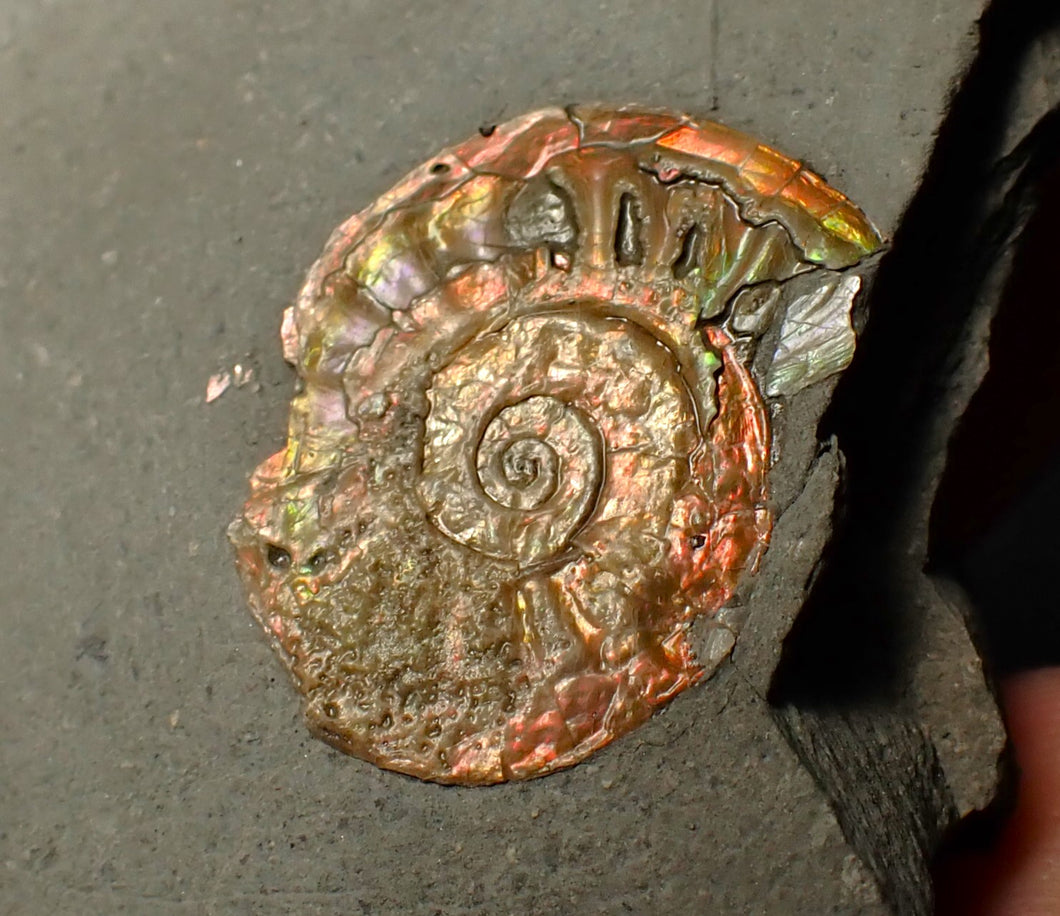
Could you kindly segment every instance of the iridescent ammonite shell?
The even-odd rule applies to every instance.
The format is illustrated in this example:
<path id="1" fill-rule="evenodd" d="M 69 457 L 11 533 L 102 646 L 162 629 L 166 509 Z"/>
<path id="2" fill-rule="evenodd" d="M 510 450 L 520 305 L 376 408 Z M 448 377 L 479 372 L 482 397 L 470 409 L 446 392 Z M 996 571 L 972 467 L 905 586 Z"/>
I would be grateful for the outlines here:
<path id="1" fill-rule="evenodd" d="M 303 382 L 292 403 L 287 447 L 255 470 L 246 507 L 229 531 L 252 608 L 299 685 L 311 730 L 343 751 L 406 774 L 441 782 L 482 784 L 541 775 L 575 763 L 630 729 L 718 664 L 737 636 L 721 612 L 742 576 L 751 575 L 768 543 L 770 439 L 767 405 L 844 367 L 854 351 L 849 311 L 859 281 L 839 272 L 879 246 L 876 231 L 854 206 L 801 165 L 733 130 L 669 113 L 585 107 L 532 113 L 440 154 L 335 231 L 282 324 L 284 352 Z M 816 269 L 827 275 L 818 292 L 778 306 L 781 282 Z M 720 652 L 696 658 L 687 631 L 697 617 L 718 628 Z M 770 358 L 752 364 L 756 341 L 767 336 Z"/>

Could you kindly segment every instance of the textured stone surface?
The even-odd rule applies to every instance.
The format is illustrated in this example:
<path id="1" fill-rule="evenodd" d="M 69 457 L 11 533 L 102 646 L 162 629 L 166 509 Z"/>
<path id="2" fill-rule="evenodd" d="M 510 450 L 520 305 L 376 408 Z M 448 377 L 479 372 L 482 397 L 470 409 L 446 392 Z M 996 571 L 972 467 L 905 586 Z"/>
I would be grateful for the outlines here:
<path id="1" fill-rule="evenodd" d="M 809 602 L 786 643 L 783 663 L 770 695 L 791 741 L 834 803 L 845 832 L 879 880 L 886 897 L 899 912 L 930 912 L 925 859 L 958 818 L 986 804 L 993 795 L 1004 741 L 982 669 L 964 624 L 973 615 L 961 591 L 939 574 L 940 556 L 928 535 L 937 492 L 957 425 L 987 366 L 987 329 L 1013 265 L 1012 252 L 1038 202 L 1041 179 L 1056 164 L 1056 81 L 1037 51 L 1053 42 L 1057 13 L 1019 4 L 997 4 L 983 19 L 981 48 L 947 114 L 926 176 L 874 281 L 869 321 L 856 366 L 842 381 L 822 431 L 834 433 L 846 452 L 848 479 L 843 518 Z M 1032 409 L 1035 397 L 1028 389 L 1011 401 L 1014 416 Z M 884 834 L 865 829 L 874 813 L 892 825 Z M 988 487 L 1007 471 L 1001 462 L 978 481 Z M 880 798 L 872 784 L 892 786 L 892 796 Z M 991 444 L 1005 440 L 1003 431 L 995 430 Z"/>
<path id="2" fill-rule="evenodd" d="M 848 823 L 849 844 L 831 807 L 858 787 L 827 782 L 825 754 L 810 777 L 737 660 L 706 687 L 688 693 L 626 743 L 573 770 L 524 785 L 470 791 L 423 785 L 345 758 L 304 735 L 290 691 L 243 606 L 222 531 L 245 486 L 245 470 L 280 445 L 291 378 L 274 344 L 280 315 L 332 227 L 441 145 L 522 110 L 580 99 L 629 100 L 695 111 L 744 129 L 809 162 L 892 233 L 924 167 L 950 91 L 972 54 L 978 0 L 878 4 L 677 2 L 653 12 L 637 4 L 539 4 L 300 3 L 30 3 L 0 5 L 0 82 L 8 89 L 0 115 L 0 420 L 5 430 L 0 478 L 8 535 L 0 544 L 4 573 L 0 833 L 0 905 L 8 913 L 285 913 L 645 912 L 880 913 L 880 864 Z M 204 405 L 206 378 L 250 354 L 259 381 Z M 825 537 L 822 518 L 800 517 L 800 472 L 781 484 L 793 531 Z M 836 456 L 817 458 L 816 435 L 802 432 L 801 461 L 826 485 Z M 787 722 L 788 735 L 813 734 L 813 711 Z M 757 651 L 770 658 L 773 622 Z"/>

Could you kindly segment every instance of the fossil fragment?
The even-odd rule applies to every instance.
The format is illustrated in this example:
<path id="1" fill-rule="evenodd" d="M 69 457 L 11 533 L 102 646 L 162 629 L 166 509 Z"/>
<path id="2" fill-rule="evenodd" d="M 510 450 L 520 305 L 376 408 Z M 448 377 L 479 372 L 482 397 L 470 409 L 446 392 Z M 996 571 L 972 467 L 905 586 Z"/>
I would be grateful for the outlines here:
<path id="1" fill-rule="evenodd" d="M 536 776 L 576 762 L 636 725 L 723 660 L 738 634 L 718 613 L 767 547 L 772 522 L 768 496 L 770 452 L 767 397 L 785 397 L 843 367 L 853 353 L 848 311 L 858 286 L 836 272 L 876 249 L 880 239 L 860 211 L 798 163 L 722 126 L 658 111 L 577 108 L 535 112 L 440 154 L 335 231 L 283 323 L 284 353 L 304 382 L 292 403 L 287 447 L 254 471 L 251 498 L 229 530 L 252 609 L 295 678 L 313 731 L 340 749 L 392 769 L 435 781 L 478 784 Z M 686 632 L 695 617 L 716 620 L 715 649 L 697 659 Z M 818 271 L 819 293 L 786 302 L 783 281 Z M 779 326 L 774 360 L 750 359 L 756 343 Z"/>

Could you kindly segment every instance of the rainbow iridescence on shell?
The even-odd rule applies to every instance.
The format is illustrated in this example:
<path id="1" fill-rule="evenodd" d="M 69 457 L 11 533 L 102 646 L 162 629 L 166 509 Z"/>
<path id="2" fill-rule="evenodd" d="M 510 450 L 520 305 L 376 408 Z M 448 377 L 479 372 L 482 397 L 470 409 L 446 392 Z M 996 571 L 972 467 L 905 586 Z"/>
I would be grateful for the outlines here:
<path id="1" fill-rule="evenodd" d="M 291 406 L 287 446 L 254 471 L 249 501 L 229 530 L 251 608 L 294 677 L 313 732 L 344 751 L 394 770 L 439 782 L 484 784 L 539 775 L 573 764 L 635 726 L 721 661 L 694 657 L 687 630 L 695 618 L 718 628 L 729 648 L 736 635 L 719 614 L 767 548 L 772 522 L 767 489 L 771 445 L 766 397 L 750 363 L 751 344 L 782 318 L 760 293 L 802 273 L 846 268 L 880 246 L 879 236 L 858 209 L 798 163 L 729 128 L 668 113 L 583 107 L 535 112 L 441 153 L 336 230 L 283 322 L 284 354 L 303 380 Z M 787 312 L 768 385 L 770 397 L 781 397 L 844 366 L 853 351 L 848 308 L 858 288 L 835 281 Z"/>

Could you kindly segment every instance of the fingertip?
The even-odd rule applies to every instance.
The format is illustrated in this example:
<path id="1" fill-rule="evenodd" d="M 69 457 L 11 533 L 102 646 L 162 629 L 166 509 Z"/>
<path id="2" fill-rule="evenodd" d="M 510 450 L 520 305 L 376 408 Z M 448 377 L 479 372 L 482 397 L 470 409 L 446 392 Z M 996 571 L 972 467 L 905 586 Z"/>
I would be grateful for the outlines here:
<path id="1" fill-rule="evenodd" d="M 1023 672 L 1006 678 L 999 687 L 1012 749 L 1019 774 L 1014 810 L 989 851 L 944 857 L 937 875 L 938 916 L 1056 916 L 1060 911 L 1060 668 L 1055 667 Z"/>

